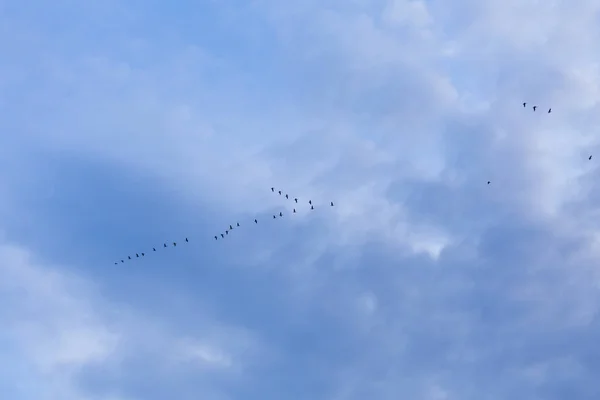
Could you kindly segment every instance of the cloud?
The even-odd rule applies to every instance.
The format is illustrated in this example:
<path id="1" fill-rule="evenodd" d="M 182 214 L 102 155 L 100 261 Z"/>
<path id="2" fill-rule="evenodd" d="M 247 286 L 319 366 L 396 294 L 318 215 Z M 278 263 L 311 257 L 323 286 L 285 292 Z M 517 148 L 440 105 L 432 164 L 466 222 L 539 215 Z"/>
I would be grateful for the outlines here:
<path id="1" fill-rule="evenodd" d="M 3 389 L 11 398 L 60 399 L 246 398 L 395 399 L 597 398 L 598 268 L 596 157 L 598 116 L 598 5 L 588 0 L 565 3 L 389 0 L 365 1 L 257 1 L 244 4 L 228 1 L 167 5 L 114 1 L 88 6 L 61 0 L 50 8 L 9 2 L 0 9 L 0 89 L 0 221 L 0 313 Z M 272 185 L 300 199 L 297 215 L 287 218 L 296 204 L 282 204 Z M 242 224 L 224 241 L 213 241 L 211 236 L 236 220 Z M 113 264 L 137 251 L 147 251 L 144 261 Z M 160 246 L 175 240 L 182 245 L 164 250 Z M 283 211 L 286 217 L 273 222 L 270 215 Z M 313 213 L 307 209 L 308 198 L 318 205 Z"/>

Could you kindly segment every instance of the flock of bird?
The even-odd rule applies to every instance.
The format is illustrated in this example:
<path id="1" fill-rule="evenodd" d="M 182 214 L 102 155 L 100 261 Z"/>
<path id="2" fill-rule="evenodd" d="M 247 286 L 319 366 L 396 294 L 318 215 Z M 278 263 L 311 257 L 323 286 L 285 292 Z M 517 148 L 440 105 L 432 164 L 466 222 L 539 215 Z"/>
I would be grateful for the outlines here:
<path id="1" fill-rule="evenodd" d="M 225 231 L 214 235 L 214 240 L 220 240 L 225 238 L 236 228 L 241 226 L 239 222 L 235 222 L 235 226 L 231 223 Z M 277 192 L 281 197 L 285 196 L 286 200 L 293 200 L 294 207 L 292 210 L 292 214 L 297 214 L 297 208 L 299 211 L 301 206 L 297 197 L 292 197 L 288 194 L 284 194 L 281 190 L 277 190 Z M 134 255 L 136 256 L 130 255 L 114 263 L 116 265 L 120 263 L 124 263 L 127 261 L 146 256 L 146 252 L 139 252 Z M 276 214 L 273 214 L 272 219 L 282 218 L 284 214 L 282 211 Z M 173 247 L 177 247 L 177 242 L 172 242 L 172 245 L 167 245 L 167 243 L 163 243 L 162 248 Z M 307 204 L 310 206 L 310 210 L 316 210 L 312 200 L 308 200 Z M 254 217 L 253 224 L 258 224 L 258 219 Z M 276 193 L 276 189 L 271 186 L 271 192 Z M 334 207 L 334 203 L 332 200 L 329 205 L 330 207 Z M 152 246 L 152 252 L 156 252 L 157 248 Z M 189 243 L 189 240 L 186 236 L 185 243 Z"/>
<path id="2" fill-rule="evenodd" d="M 235 222 L 235 226 L 231 223 L 226 231 L 214 235 L 214 240 L 224 239 L 231 232 L 236 228 L 241 226 L 239 222 Z M 126 259 L 121 259 L 120 262 L 123 263 L 127 260 L 131 260 L 134 258 L 145 257 L 146 253 L 144 251 L 139 253 L 135 253 L 135 257 L 129 254 Z M 293 198 L 286 194 L 284 195 L 281 190 L 277 190 L 278 195 L 284 196 L 288 200 L 293 200 L 294 204 L 300 204 L 298 198 Z M 281 218 L 284 216 L 283 212 L 280 212 L 272 216 L 273 219 Z M 308 200 L 308 205 L 310 206 L 310 210 L 314 210 L 314 206 L 312 200 Z M 537 110 L 538 106 L 534 105 L 532 108 L 534 112 Z M 163 248 L 171 247 L 166 244 L 168 243 L 163 243 Z M 523 102 L 522 104 L 525 109 L 527 106 L 527 102 Z M 276 189 L 272 186 L 271 191 L 275 194 Z M 172 242 L 173 247 L 177 247 L 177 242 Z M 297 208 L 293 208 L 293 215 L 297 212 Z M 254 218 L 254 224 L 258 224 L 258 219 Z M 550 107 L 547 112 L 549 114 L 553 111 Z M 189 243 L 189 240 L 186 236 L 185 243 Z M 156 247 L 152 247 L 153 252 L 157 251 Z M 334 202 L 330 202 L 330 207 L 334 206 Z M 588 160 L 592 160 L 592 155 L 590 155 Z M 488 186 L 492 181 L 487 181 Z M 115 261 L 115 265 L 119 264 Z"/>

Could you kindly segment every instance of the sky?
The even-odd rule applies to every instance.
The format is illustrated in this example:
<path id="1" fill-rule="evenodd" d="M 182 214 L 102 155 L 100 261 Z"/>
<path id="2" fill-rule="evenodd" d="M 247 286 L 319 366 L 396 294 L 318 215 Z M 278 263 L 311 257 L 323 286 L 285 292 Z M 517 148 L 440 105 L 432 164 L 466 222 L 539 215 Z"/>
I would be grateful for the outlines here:
<path id="1" fill-rule="evenodd" d="M 14 400 L 239 400 L 315 400 L 412 399 L 416 400 L 599 399 L 600 310 L 600 139 L 600 3 L 596 0 L 371 0 L 215 0 L 166 2 L 133 0 L 79 1 L 3 0 L 0 11 L 0 394 Z M 299 213 L 290 216 L 292 204 L 270 190 L 273 186 L 300 199 Z M 238 221 L 242 225 L 221 241 L 212 237 Z M 145 259 L 114 265 L 117 260 L 144 250 Z M 274 221 L 270 215 L 282 211 L 285 217 Z M 312 199 L 316 210 L 308 211 L 306 199 Z M 178 240 L 177 249 L 159 247 Z"/>

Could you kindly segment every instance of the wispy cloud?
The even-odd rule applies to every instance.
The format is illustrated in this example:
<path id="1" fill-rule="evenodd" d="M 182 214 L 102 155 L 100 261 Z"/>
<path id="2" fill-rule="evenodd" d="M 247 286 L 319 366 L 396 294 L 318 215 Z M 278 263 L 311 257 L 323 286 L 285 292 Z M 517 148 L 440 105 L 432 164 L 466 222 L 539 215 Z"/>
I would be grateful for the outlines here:
<path id="1" fill-rule="evenodd" d="M 600 6 L 591 0 L 565 2 L 373 0 L 213 2 L 160 4 L 115 0 L 94 5 L 63 0 L 52 4 L 7 2 L 0 6 L 0 234 L 0 390 L 12 399 L 266 399 L 502 399 L 513 397 L 536 399 L 598 399 L 600 387 L 596 382 L 599 293 L 596 158 L 597 140 L 600 48 L 597 43 Z M 301 199 L 300 213 L 288 218 L 292 207 L 268 190 L 273 185 Z M 238 220 L 242 225 L 225 241 L 213 241 L 212 235 Z M 189 236 L 190 244 L 153 253 L 151 247 Z M 139 262 L 112 264 L 137 250 L 152 253 Z M 306 211 L 308 198 L 320 205 L 335 201 L 336 207 Z M 272 222 L 270 215 L 281 210 L 287 217 Z"/>

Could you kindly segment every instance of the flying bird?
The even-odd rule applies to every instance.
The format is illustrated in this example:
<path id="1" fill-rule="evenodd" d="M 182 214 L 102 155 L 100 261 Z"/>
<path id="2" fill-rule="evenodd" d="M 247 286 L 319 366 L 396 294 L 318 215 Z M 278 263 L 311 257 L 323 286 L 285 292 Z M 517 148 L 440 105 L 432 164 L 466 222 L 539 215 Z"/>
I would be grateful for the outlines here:
<path id="1" fill-rule="evenodd" d="M 257 220 L 256 218 L 254 221 L 256 225 L 258 221 Z"/>
<path id="2" fill-rule="evenodd" d="M 296 203 L 298 203 L 298 199 L 296 198 L 294 199 Z"/>
<path id="3" fill-rule="evenodd" d="M 533 106 L 533 111 L 535 112 L 537 107 L 538 106 Z"/>
<path id="4" fill-rule="evenodd" d="M 276 219 L 276 215 L 273 215 L 273 219 Z"/>
<path id="5" fill-rule="evenodd" d="M 548 113 L 551 113 L 551 109 L 552 111 L 551 107 L 548 111 Z"/>
<path id="6" fill-rule="evenodd" d="M 283 194 L 282 193 L 282 191 L 278 191 L 279 195 Z"/>
<path id="7" fill-rule="evenodd" d="M 311 205 L 311 210 L 314 210 L 314 206 Z"/>
<path id="8" fill-rule="evenodd" d="M 334 205 L 334 203 L 332 202 L 330 204 L 332 208 Z"/>
<path id="9" fill-rule="evenodd" d="M 142 256 L 145 256 L 145 253 L 141 253 Z"/>
<path id="10" fill-rule="evenodd" d="M 280 212 L 279 215 L 281 218 L 283 216 L 282 212 Z"/>
<path id="11" fill-rule="evenodd" d="M 238 221 L 237 226 L 238 228 L 240 225 Z"/>
<path id="12" fill-rule="evenodd" d="M 312 201 L 310 199 L 308 203 L 312 205 Z"/>
<path id="13" fill-rule="evenodd" d="M 294 207 L 293 212 L 294 213 L 296 213 L 296 209 Z"/>
<path id="14" fill-rule="evenodd" d="M 218 237 L 216 236 L 214 236 L 215 240 L 218 240 Z"/>
<path id="15" fill-rule="evenodd" d="M 122 264 L 123 262 L 124 264 L 124 260 L 120 260 Z"/>
<path id="16" fill-rule="evenodd" d="M 588 159 L 589 160 L 593 159 L 592 158 L 592 155 L 590 155 Z"/>
<path id="17" fill-rule="evenodd" d="M 157 251 L 156 250 L 153 246 L 153 251 Z"/>
<path id="18" fill-rule="evenodd" d="M 491 182 L 489 181 L 487 181 L 488 186 Z"/>
<path id="19" fill-rule="evenodd" d="M 139 254 L 137 253 L 136 252 L 136 257 L 139 258 Z"/>
<path id="20" fill-rule="evenodd" d="M 222 238 L 224 238 L 224 234 L 220 233 L 222 234 L 220 234 Z"/>
<path id="21" fill-rule="evenodd" d="M 229 228 L 231 229 L 229 230 L 233 230 L 233 228 L 231 224 Z"/>
<path id="22" fill-rule="evenodd" d="M 272 192 L 274 192 L 274 188 L 273 187 L 271 188 Z"/>
<path id="23" fill-rule="evenodd" d="M 168 247 L 167 246 L 165 242 L 164 244 L 164 248 Z"/>
<path id="24" fill-rule="evenodd" d="M 526 102 L 524 102 L 523 105 L 524 109 L 526 106 Z"/>
<path id="25" fill-rule="evenodd" d="M 185 241 L 188 242 L 189 242 L 187 237 L 186 239 L 185 237 Z"/>
<path id="26" fill-rule="evenodd" d="M 288 194 L 285 195 L 286 199 L 289 199 Z"/>
<path id="27" fill-rule="evenodd" d="M 131 260 L 131 256 L 128 256 L 128 259 Z"/>
<path id="28" fill-rule="evenodd" d="M 173 246 L 176 247 L 177 243 L 176 245 L 176 242 L 173 242 Z"/>

